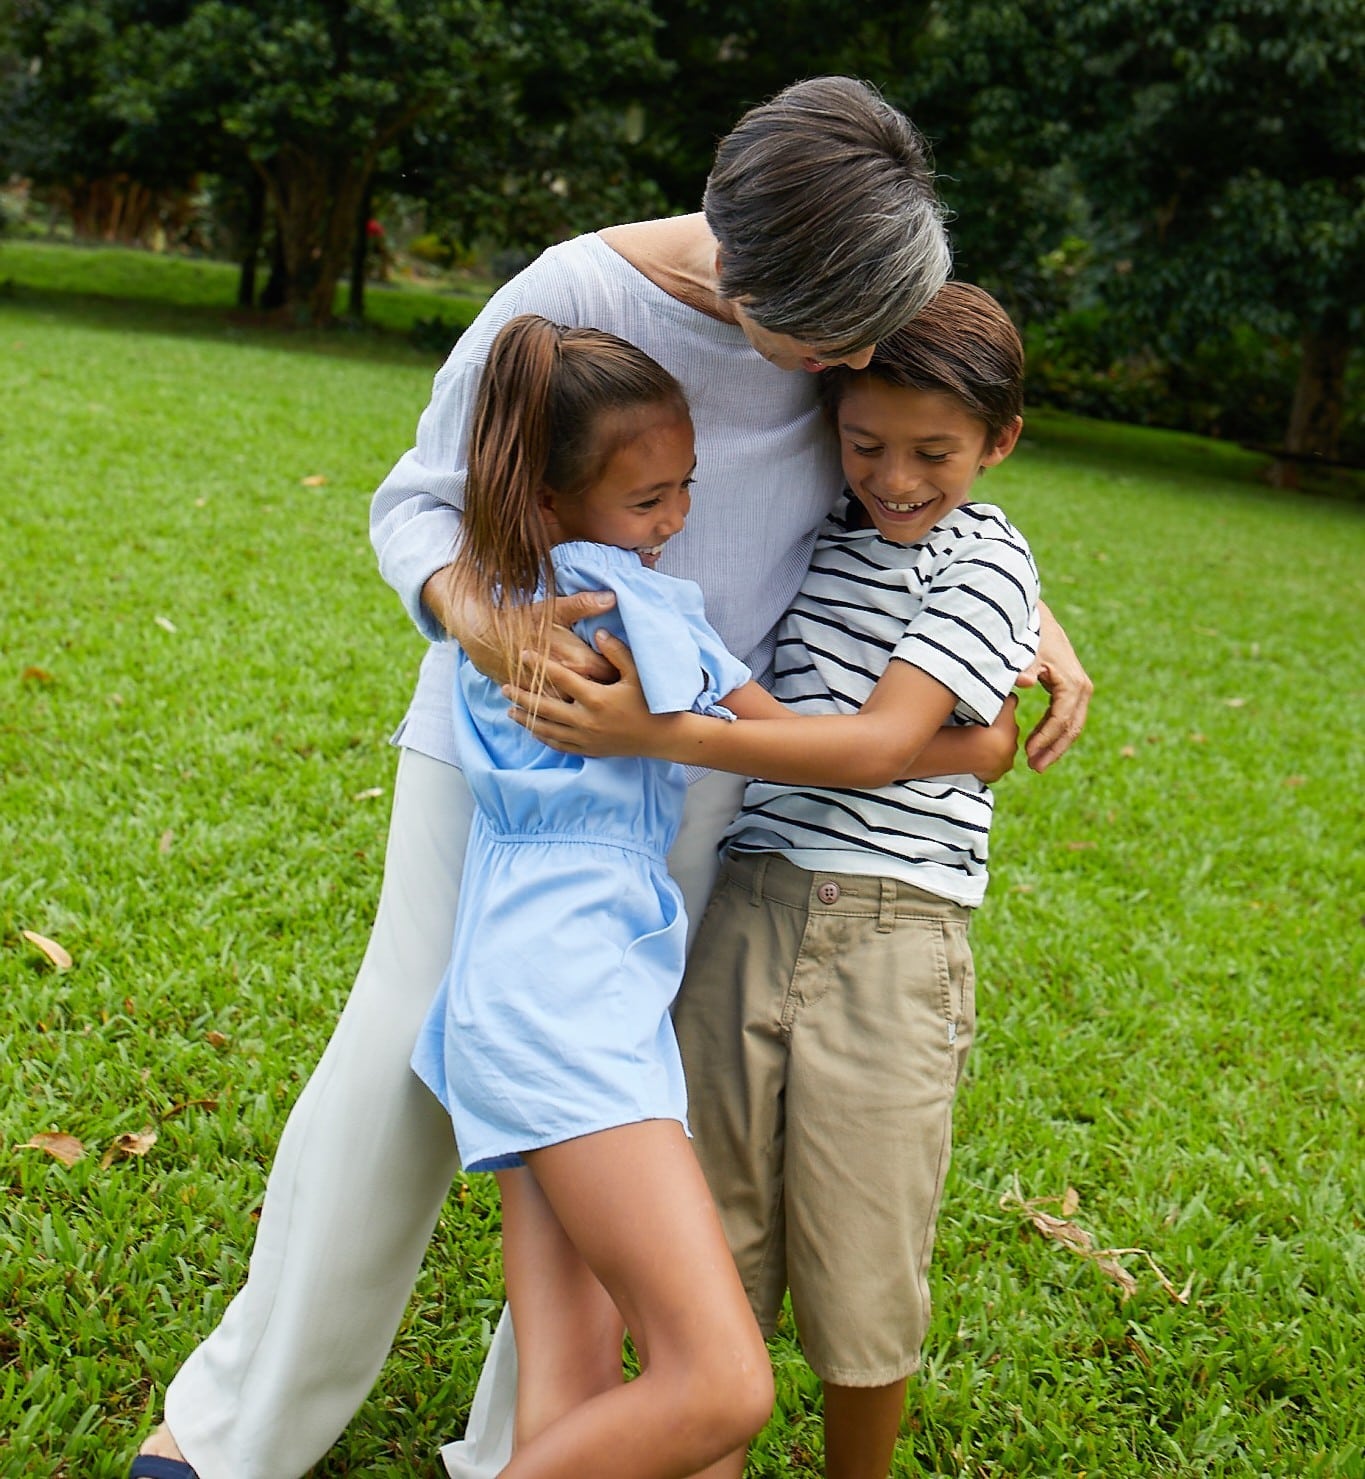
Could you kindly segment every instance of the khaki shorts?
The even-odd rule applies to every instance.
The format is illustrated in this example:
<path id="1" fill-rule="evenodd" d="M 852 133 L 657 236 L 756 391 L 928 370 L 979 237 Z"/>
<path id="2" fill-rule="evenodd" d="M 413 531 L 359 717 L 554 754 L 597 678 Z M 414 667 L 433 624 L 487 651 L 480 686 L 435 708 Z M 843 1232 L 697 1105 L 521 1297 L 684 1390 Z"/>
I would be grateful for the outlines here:
<path id="1" fill-rule="evenodd" d="M 774 853 L 727 859 L 692 948 L 674 1017 L 689 1084 L 690 1119 L 698 1151 L 756 1317 L 771 1336 L 788 1286 L 806 1359 L 821 1380 L 843 1386 L 883 1386 L 917 1370 L 930 1312 L 927 1272 L 950 1153 L 952 1104 L 974 1031 L 974 977 L 967 935 L 971 910 L 890 879 L 807 872 Z"/>

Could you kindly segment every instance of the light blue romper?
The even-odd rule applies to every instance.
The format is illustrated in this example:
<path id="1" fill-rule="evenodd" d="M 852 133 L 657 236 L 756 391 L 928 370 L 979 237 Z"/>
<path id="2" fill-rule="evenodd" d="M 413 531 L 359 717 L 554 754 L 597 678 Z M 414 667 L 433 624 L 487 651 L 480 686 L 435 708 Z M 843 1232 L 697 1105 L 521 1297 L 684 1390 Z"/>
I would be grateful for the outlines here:
<path id="1" fill-rule="evenodd" d="M 475 802 L 449 965 L 414 1049 L 411 1066 L 451 1113 L 464 1168 L 490 1171 L 520 1164 L 520 1153 L 609 1128 L 660 1117 L 686 1123 L 686 1090 L 669 1011 L 683 971 L 686 931 L 682 897 L 665 864 L 680 823 L 685 787 L 681 766 L 643 758 L 590 758 L 551 751 L 508 717 L 506 698 L 460 654 L 453 713 L 459 759 Z M 617 607 L 576 626 L 586 641 L 603 626 L 629 643 L 651 711 L 728 714 L 717 702 L 751 676 L 705 621 L 700 587 L 646 568 L 633 551 L 573 541 L 553 549 L 557 589 L 563 594 L 611 588 Z"/>

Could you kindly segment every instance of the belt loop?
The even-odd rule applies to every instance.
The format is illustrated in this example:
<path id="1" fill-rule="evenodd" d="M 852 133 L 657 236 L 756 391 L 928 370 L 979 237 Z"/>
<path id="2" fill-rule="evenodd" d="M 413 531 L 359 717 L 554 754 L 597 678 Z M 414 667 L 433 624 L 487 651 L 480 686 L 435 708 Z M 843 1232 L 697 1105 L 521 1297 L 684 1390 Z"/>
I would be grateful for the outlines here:
<path id="1" fill-rule="evenodd" d="M 751 883 L 750 900 L 751 907 L 757 908 L 761 906 L 763 898 L 763 886 L 771 854 L 765 853 L 761 854 L 754 869 Z"/>
<path id="2" fill-rule="evenodd" d="M 880 884 L 880 901 L 877 919 L 876 931 L 880 933 L 892 932 L 896 914 L 896 886 L 893 880 L 884 877 L 879 880 Z"/>

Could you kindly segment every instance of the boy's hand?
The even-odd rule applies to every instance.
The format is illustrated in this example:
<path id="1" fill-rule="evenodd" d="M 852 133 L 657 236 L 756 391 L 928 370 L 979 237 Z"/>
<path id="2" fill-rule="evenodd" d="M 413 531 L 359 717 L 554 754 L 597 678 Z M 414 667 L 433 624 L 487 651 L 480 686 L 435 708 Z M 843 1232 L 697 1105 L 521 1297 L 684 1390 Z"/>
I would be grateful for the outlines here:
<path id="1" fill-rule="evenodd" d="M 510 716 L 551 748 L 567 753 L 593 756 L 650 755 L 656 753 L 650 739 L 660 739 L 662 728 L 668 726 L 668 716 L 656 716 L 649 711 L 629 646 L 607 632 L 598 632 L 597 639 L 614 681 L 603 685 L 551 657 L 545 668 L 546 688 L 539 696 L 513 683 L 504 684 L 502 691 L 511 703 Z"/>
<path id="2" fill-rule="evenodd" d="M 1026 759 L 1033 770 L 1041 773 L 1062 756 L 1083 730 L 1094 684 L 1080 663 L 1067 635 L 1045 604 L 1038 602 L 1042 634 L 1038 657 L 1017 679 L 1018 687 L 1043 686 L 1051 696 L 1048 708 L 1025 742 Z"/>

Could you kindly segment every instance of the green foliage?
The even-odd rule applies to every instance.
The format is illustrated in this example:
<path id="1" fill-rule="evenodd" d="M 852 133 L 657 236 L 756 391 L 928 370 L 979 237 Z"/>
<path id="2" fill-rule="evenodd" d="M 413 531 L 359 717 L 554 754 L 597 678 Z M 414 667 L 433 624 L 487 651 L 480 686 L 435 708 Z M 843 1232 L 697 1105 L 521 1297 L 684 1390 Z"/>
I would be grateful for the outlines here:
<path id="1" fill-rule="evenodd" d="M 1193 438 L 1040 414 L 988 489 L 1031 536 L 1051 601 L 1099 681 L 1095 711 L 1079 747 L 1045 778 L 1019 771 L 1000 785 L 992 893 L 973 928 L 981 1011 L 931 1277 L 936 1311 L 900 1443 L 896 1475 L 1349 1479 L 1365 1467 L 1365 1381 L 1358 1356 L 1365 1277 L 1362 1022 L 1365 761 L 1356 670 L 1365 531 L 1356 509 L 1265 490 L 1258 457 Z M 393 756 L 383 740 L 407 699 L 421 645 L 375 572 L 364 529 L 368 493 L 410 439 L 432 366 L 365 359 L 371 338 L 259 336 L 144 300 L 125 307 L 51 292 L 0 303 L 0 382 L 10 483 L 0 516 L 7 558 L 0 632 L 0 1142 L 7 1193 L 0 1219 L 0 1411 L 7 1474 L 120 1479 L 182 1356 L 214 1323 L 243 1277 L 264 1177 L 290 1104 L 325 1043 L 364 947 L 381 868 Z M 437 1444 L 461 1431 L 500 1294 L 496 1202 L 486 1177 L 453 1187 L 425 1270 L 375 1392 L 316 1475 L 429 1473 Z M 814 1479 L 820 1470 L 817 1390 L 786 1325 L 774 1345 L 779 1405 L 749 1468 L 764 1479 Z M 1105 1246 L 1148 1250 L 1190 1302 L 1176 1304 L 1137 1254 L 1133 1298 L 1000 1202 L 1016 1183 L 1026 1198 L 1080 1194 L 1072 1219 Z M 27 1141 L 54 1129 L 80 1136 L 87 1156 L 68 1169 Z M 145 1156 L 101 1162 L 116 1137 L 152 1124 L 160 1136 Z M 57 937 L 77 959 L 56 974 L 20 930 Z M 177 275 L 185 265 L 119 252 L 113 262 Z"/>
<path id="2" fill-rule="evenodd" d="M 658 201 L 629 178 L 627 101 L 662 75 L 651 46 L 655 21 L 643 0 L 593 0 L 568 11 L 545 0 L 502 6 L 495 0 L 372 0 L 341 6 L 316 0 L 96 0 L 30 0 L 18 52 L 36 63 L 0 84 L 0 114 L 20 129 L 14 164 L 36 179 L 57 183 L 121 172 L 146 185 L 186 182 L 206 169 L 225 177 L 227 199 L 254 173 L 267 187 L 285 267 L 285 303 L 297 315 L 318 324 L 331 315 L 335 286 L 348 267 L 362 209 L 374 179 L 398 178 L 431 201 L 434 215 L 464 238 L 536 244 Z"/>
<path id="3" fill-rule="evenodd" d="M 1295 346 L 1242 325 L 1170 359 L 1140 344 L 1121 319 L 1096 305 L 1027 325 L 1024 332 L 1028 371 L 1028 401 L 1113 420 L 1193 431 L 1268 448 L 1277 446 L 1290 411 L 1298 365 Z M 1343 460 L 1365 467 L 1365 378 L 1358 376 L 1347 383 L 1340 449 Z M 1343 485 L 1365 497 L 1365 483 L 1358 478 Z"/>
<path id="4" fill-rule="evenodd" d="M 640 99 L 663 93 L 668 73 L 655 51 L 659 24 L 645 0 L 584 0 L 567 7 L 555 0 L 520 0 L 489 23 L 489 43 L 479 59 L 479 75 L 421 118 L 406 137 L 383 183 L 428 202 L 430 220 L 453 239 L 537 252 L 549 243 L 613 220 L 639 219 L 663 210 L 663 196 L 637 168 L 636 134 L 640 126 Z"/>
<path id="5" fill-rule="evenodd" d="M 1078 6 L 1023 0 L 1004 6 L 944 0 L 917 70 L 904 84 L 913 106 L 935 118 L 946 102 L 954 130 L 939 159 L 962 182 L 957 229 L 964 275 L 1012 275 L 1002 232 L 1020 228 L 1036 264 L 1039 221 L 1055 243 L 1070 228 L 1094 242 L 1090 284 L 1130 331 L 1166 361 L 1214 341 L 1226 343 L 1239 325 L 1302 345 L 1300 396 L 1305 398 L 1301 448 L 1336 455 L 1344 368 L 1351 340 L 1365 322 L 1365 11 L 1351 0 L 1113 0 Z"/>
<path id="6" fill-rule="evenodd" d="M 676 211 L 697 210 L 717 141 L 746 109 L 764 101 L 796 79 L 825 74 L 850 74 L 883 83 L 897 78 L 908 68 L 916 39 L 933 7 L 921 0 L 791 0 L 779 6 L 746 0 L 651 0 L 661 25 L 657 49 L 671 70 L 671 84 L 645 99 L 641 151 L 643 166 Z"/>

